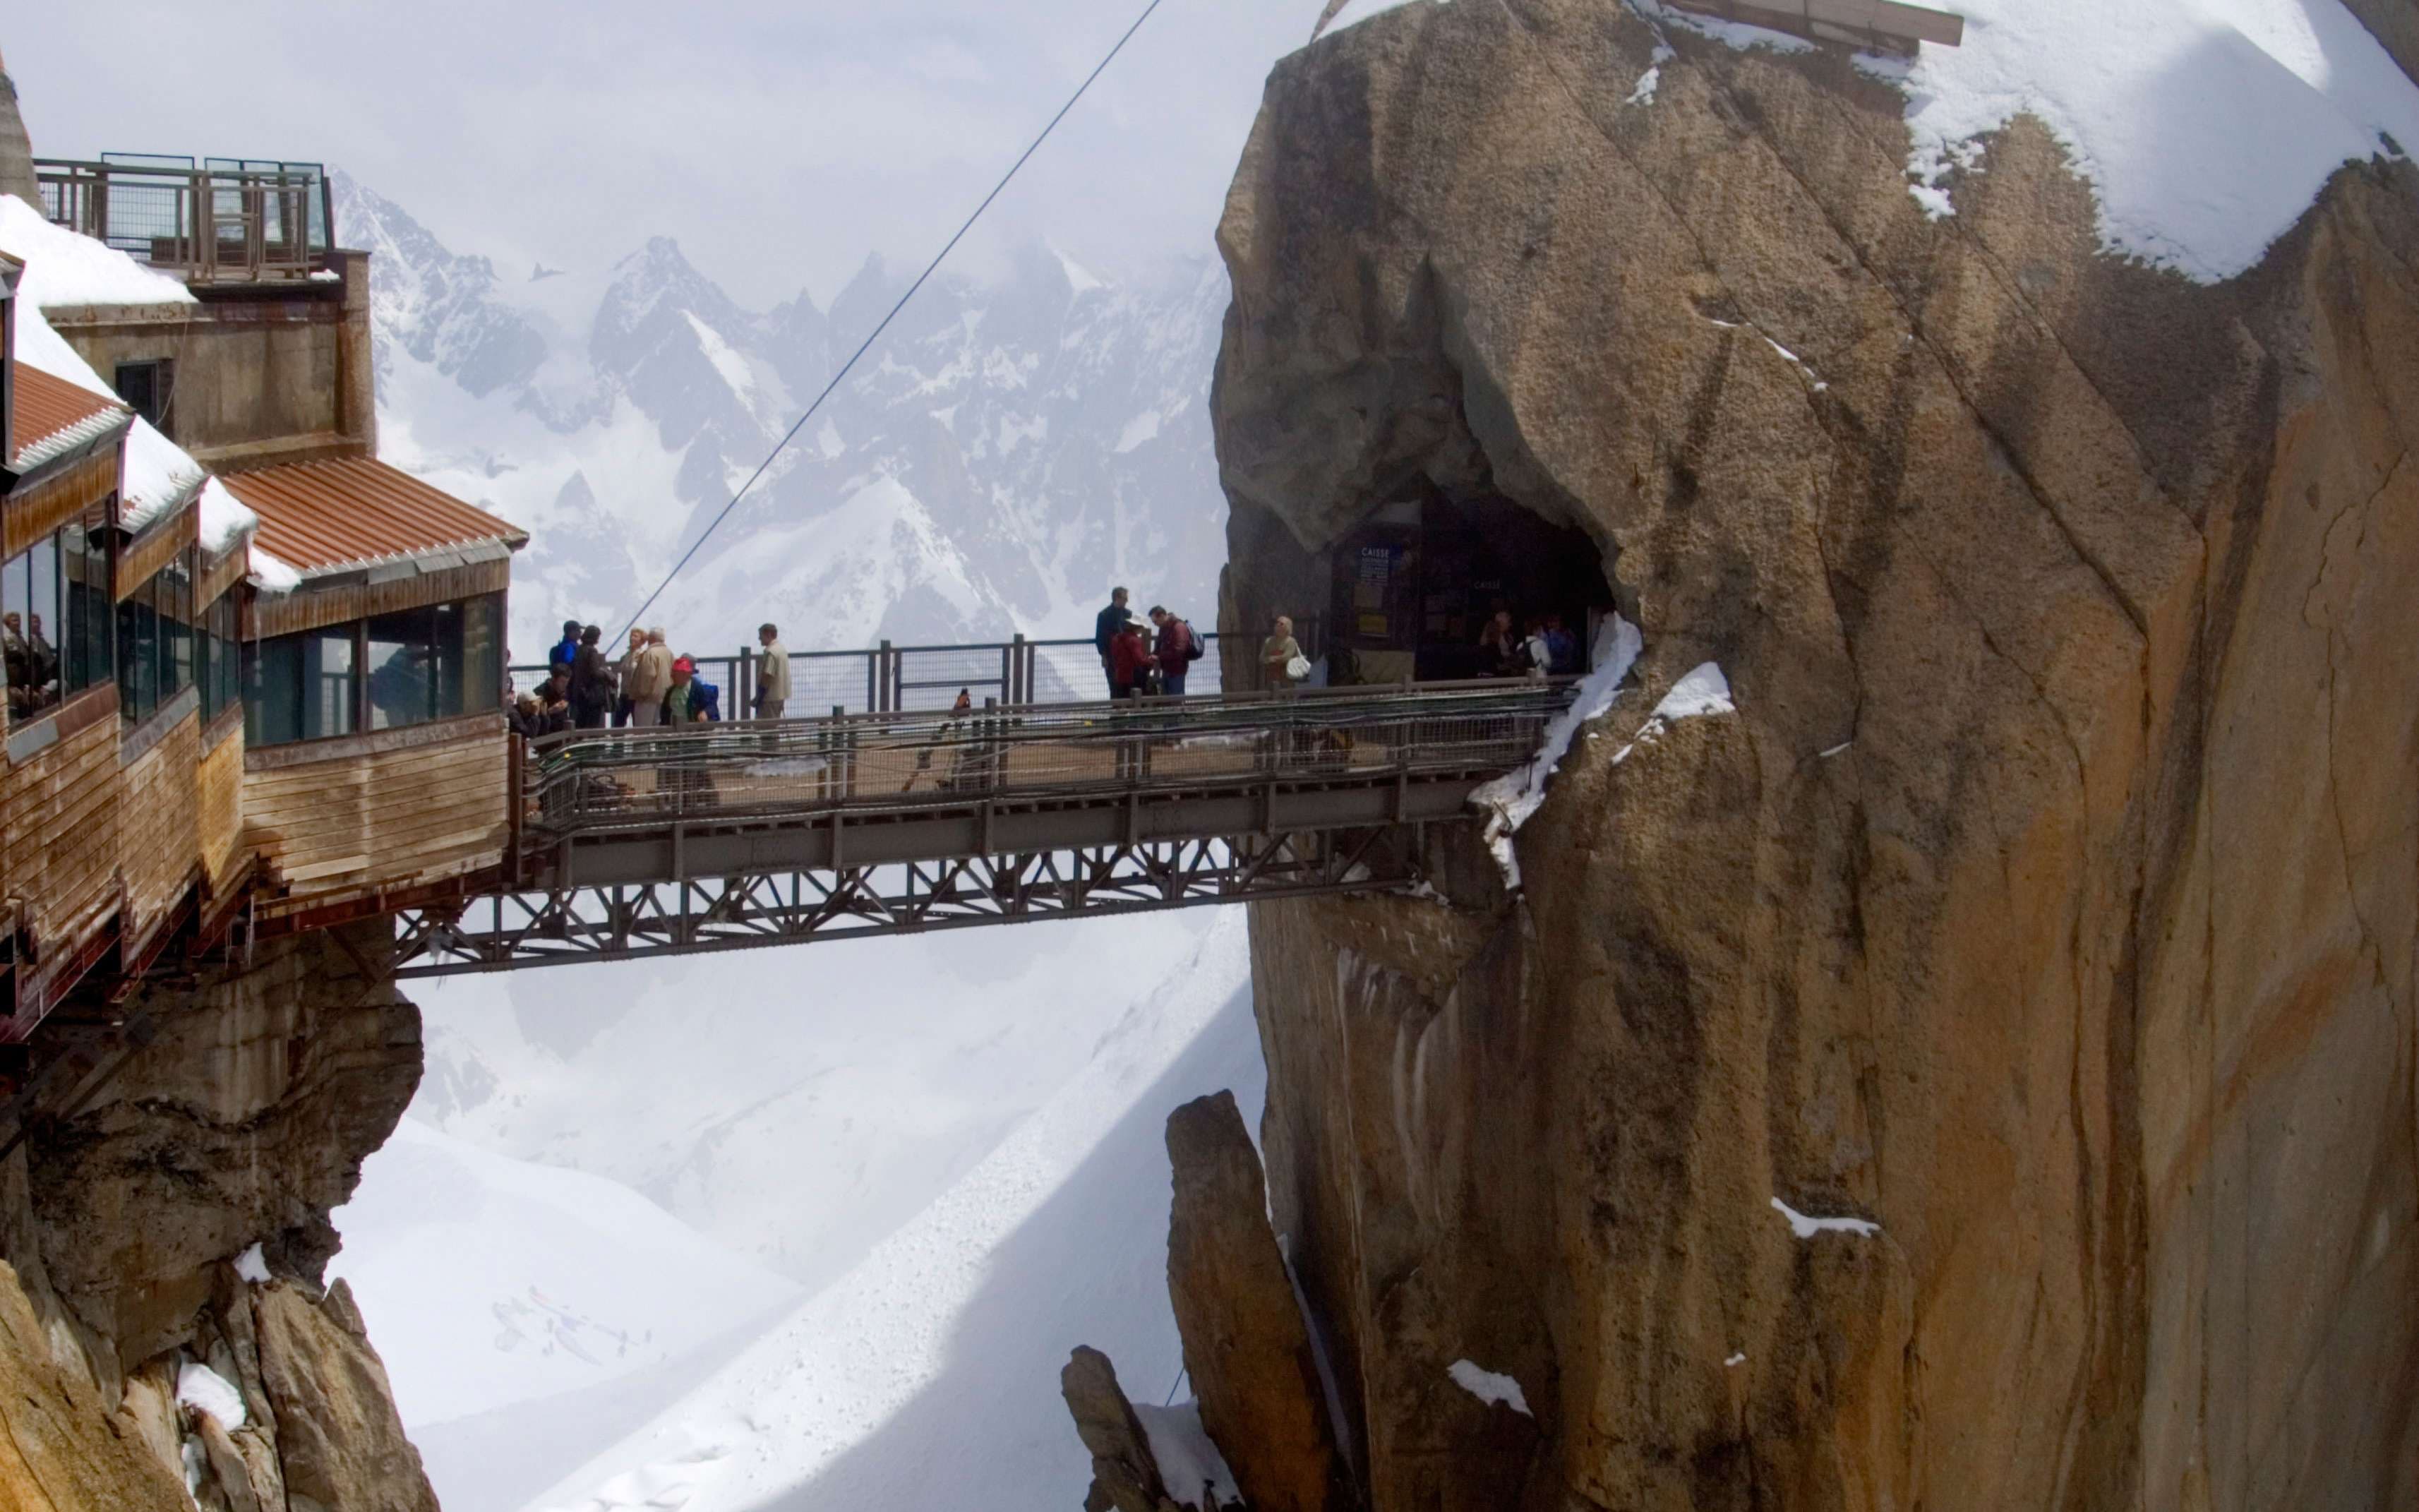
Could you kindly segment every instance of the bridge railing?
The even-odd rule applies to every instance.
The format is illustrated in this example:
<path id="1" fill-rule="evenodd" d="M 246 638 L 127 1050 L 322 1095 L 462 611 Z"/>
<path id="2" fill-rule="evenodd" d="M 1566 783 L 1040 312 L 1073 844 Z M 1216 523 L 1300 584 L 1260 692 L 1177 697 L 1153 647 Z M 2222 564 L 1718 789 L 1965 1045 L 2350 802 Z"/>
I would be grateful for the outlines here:
<path id="1" fill-rule="evenodd" d="M 1376 782 L 1506 771 L 1535 753 L 1545 724 L 1570 702 L 1574 680 L 1427 685 L 1381 692 L 1351 687 L 1039 707 L 986 703 L 964 715 L 907 711 L 669 728 L 573 731 L 538 741 L 522 765 L 532 839 L 606 826 L 786 817 L 856 807 L 889 810 L 993 800 L 1037 800 L 1127 792 L 1231 788 L 1271 782 Z"/>
<path id="2" fill-rule="evenodd" d="M 1029 640 L 1020 635 L 1005 641 L 942 645 L 895 645 L 886 640 L 867 650 L 790 652 L 793 715 L 840 709 L 850 714 L 948 710 L 961 688 L 978 705 L 986 698 L 1015 705 L 1075 702 L 1100 698 L 1105 691 L 1098 656 L 1088 638 Z M 691 655 L 704 678 L 721 689 L 726 718 L 741 717 L 753 708 L 756 653 L 744 647 L 729 655 Z M 1218 632 L 1201 631 L 1206 655 L 1189 667 L 1187 695 L 1223 693 Z M 547 677 L 547 666 L 542 662 L 516 664 L 509 669 L 517 691 L 532 691 Z M 1315 615 L 1298 621 L 1297 638 L 1314 659 L 1321 653 L 1320 624 Z"/>

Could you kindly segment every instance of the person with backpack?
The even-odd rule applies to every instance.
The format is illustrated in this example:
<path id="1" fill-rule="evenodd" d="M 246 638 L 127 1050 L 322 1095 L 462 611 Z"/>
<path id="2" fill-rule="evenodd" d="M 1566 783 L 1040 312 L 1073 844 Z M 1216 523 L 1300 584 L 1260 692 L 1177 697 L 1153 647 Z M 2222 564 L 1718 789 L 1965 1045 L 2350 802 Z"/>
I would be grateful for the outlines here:
<path id="1" fill-rule="evenodd" d="M 592 625 L 582 628 L 571 666 L 572 704 L 577 727 L 582 729 L 604 728 L 614 698 L 617 679 L 613 665 L 600 648 L 601 627 Z"/>
<path id="2" fill-rule="evenodd" d="M 1189 667 L 1205 654 L 1205 646 L 1187 620 L 1175 616 L 1164 606 L 1153 606 L 1148 612 L 1157 631 L 1152 651 L 1159 669 L 1162 696 L 1173 698 L 1184 697 Z"/>
<path id="3" fill-rule="evenodd" d="M 576 662 L 582 627 L 578 620 L 566 620 L 562 625 L 562 638 L 549 652 L 548 660 L 549 671 L 560 670 L 570 671 Z"/>

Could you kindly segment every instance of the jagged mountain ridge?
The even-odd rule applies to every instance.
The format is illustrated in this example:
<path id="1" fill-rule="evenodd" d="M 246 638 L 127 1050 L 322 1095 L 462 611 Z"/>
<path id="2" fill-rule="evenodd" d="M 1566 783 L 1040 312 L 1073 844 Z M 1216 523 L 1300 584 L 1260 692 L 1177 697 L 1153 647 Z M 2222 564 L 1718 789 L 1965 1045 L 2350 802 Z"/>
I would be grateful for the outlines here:
<path id="1" fill-rule="evenodd" d="M 1113 580 L 1206 618 L 1213 609 L 1225 516 L 1206 420 L 1211 365 L 1226 297 L 1225 275 L 1206 257 L 1150 287 L 1107 284 L 1058 252 L 1027 247 L 995 284 L 941 275 L 925 287 L 647 617 L 701 652 L 738 647 L 761 618 L 779 621 L 793 648 L 1084 634 L 1088 611 Z M 617 626 L 704 527 L 905 286 L 907 274 L 873 257 L 824 310 L 805 294 L 761 314 L 738 305 L 661 236 L 609 266 L 517 281 L 481 255 L 453 251 L 399 206 L 340 175 L 336 216 L 345 241 L 371 249 L 382 454 L 392 462 L 532 531 L 516 572 L 514 647 L 525 658 L 568 616 Z"/>

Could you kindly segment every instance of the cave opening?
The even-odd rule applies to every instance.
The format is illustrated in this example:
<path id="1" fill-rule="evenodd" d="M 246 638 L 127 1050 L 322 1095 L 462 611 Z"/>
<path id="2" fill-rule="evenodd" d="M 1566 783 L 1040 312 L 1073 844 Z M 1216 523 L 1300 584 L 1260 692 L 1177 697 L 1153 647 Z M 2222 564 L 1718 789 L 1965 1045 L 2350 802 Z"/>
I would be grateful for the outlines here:
<path id="1" fill-rule="evenodd" d="M 1498 613 L 1508 615 L 1515 635 L 1545 630 L 1555 652 L 1550 671 L 1560 675 L 1585 672 L 1600 623 L 1614 611 L 1614 598 L 1599 545 L 1582 530 L 1552 522 L 1510 498 L 1491 490 L 1459 497 L 1422 476 L 1397 489 L 1330 551 L 1326 645 L 1331 684 L 1384 684 L 1481 679 L 1513 671 L 1503 652 L 1487 640 L 1487 627 Z"/>

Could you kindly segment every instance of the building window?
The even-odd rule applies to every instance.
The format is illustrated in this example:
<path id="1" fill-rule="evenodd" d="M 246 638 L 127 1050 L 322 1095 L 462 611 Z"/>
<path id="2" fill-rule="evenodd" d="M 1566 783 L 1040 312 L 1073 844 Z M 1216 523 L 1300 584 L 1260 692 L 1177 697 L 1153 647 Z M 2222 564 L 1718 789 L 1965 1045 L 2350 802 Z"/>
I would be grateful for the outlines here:
<path id="1" fill-rule="evenodd" d="M 239 701 L 241 687 L 239 642 L 239 627 L 238 594 L 226 591 L 199 614 L 196 624 L 197 680 L 200 686 L 203 718 L 208 723 Z"/>
<path id="2" fill-rule="evenodd" d="M 69 693 L 105 684 L 112 679 L 114 659 L 112 564 L 105 542 L 80 521 L 63 528 L 58 534 L 67 637 L 63 653 L 63 677 Z"/>
<path id="3" fill-rule="evenodd" d="M 188 545 L 163 568 L 128 594 L 117 606 L 118 670 L 121 713 L 129 723 L 141 723 L 193 684 L 195 674 L 192 595 L 196 548 Z"/>
<path id="4" fill-rule="evenodd" d="M 245 647 L 246 745 L 263 746 L 354 733 L 399 728 L 499 707 L 504 671 L 502 658 L 503 601 L 501 594 L 397 611 L 342 625 L 260 640 Z"/>
<path id="5" fill-rule="evenodd" d="M 348 734 L 356 729 L 355 635 L 360 625 L 354 623 L 257 640 L 246 647 L 246 745 L 265 746 Z"/>
<path id="6" fill-rule="evenodd" d="M 71 695 L 106 676 L 110 641 L 108 631 L 109 566 L 105 549 L 93 543 L 81 521 L 62 528 L 0 566 L 0 663 L 5 663 L 8 714 L 12 723 L 38 717 Z"/>
<path id="7" fill-rule="evenodd" d="M 488 595 L 374 617 L 365 623 L 370 729 L 384 729 L 454 717 L 498 705 L 501 696 L 501 599 Z"/>
<path id="8" fill-rule="evenodd" d="M 120 397 L 143 419 L 165 435 L 171 435 L 170 423 L 174 363 L 169 359 L 116 363 L 114 387 Z"/>

